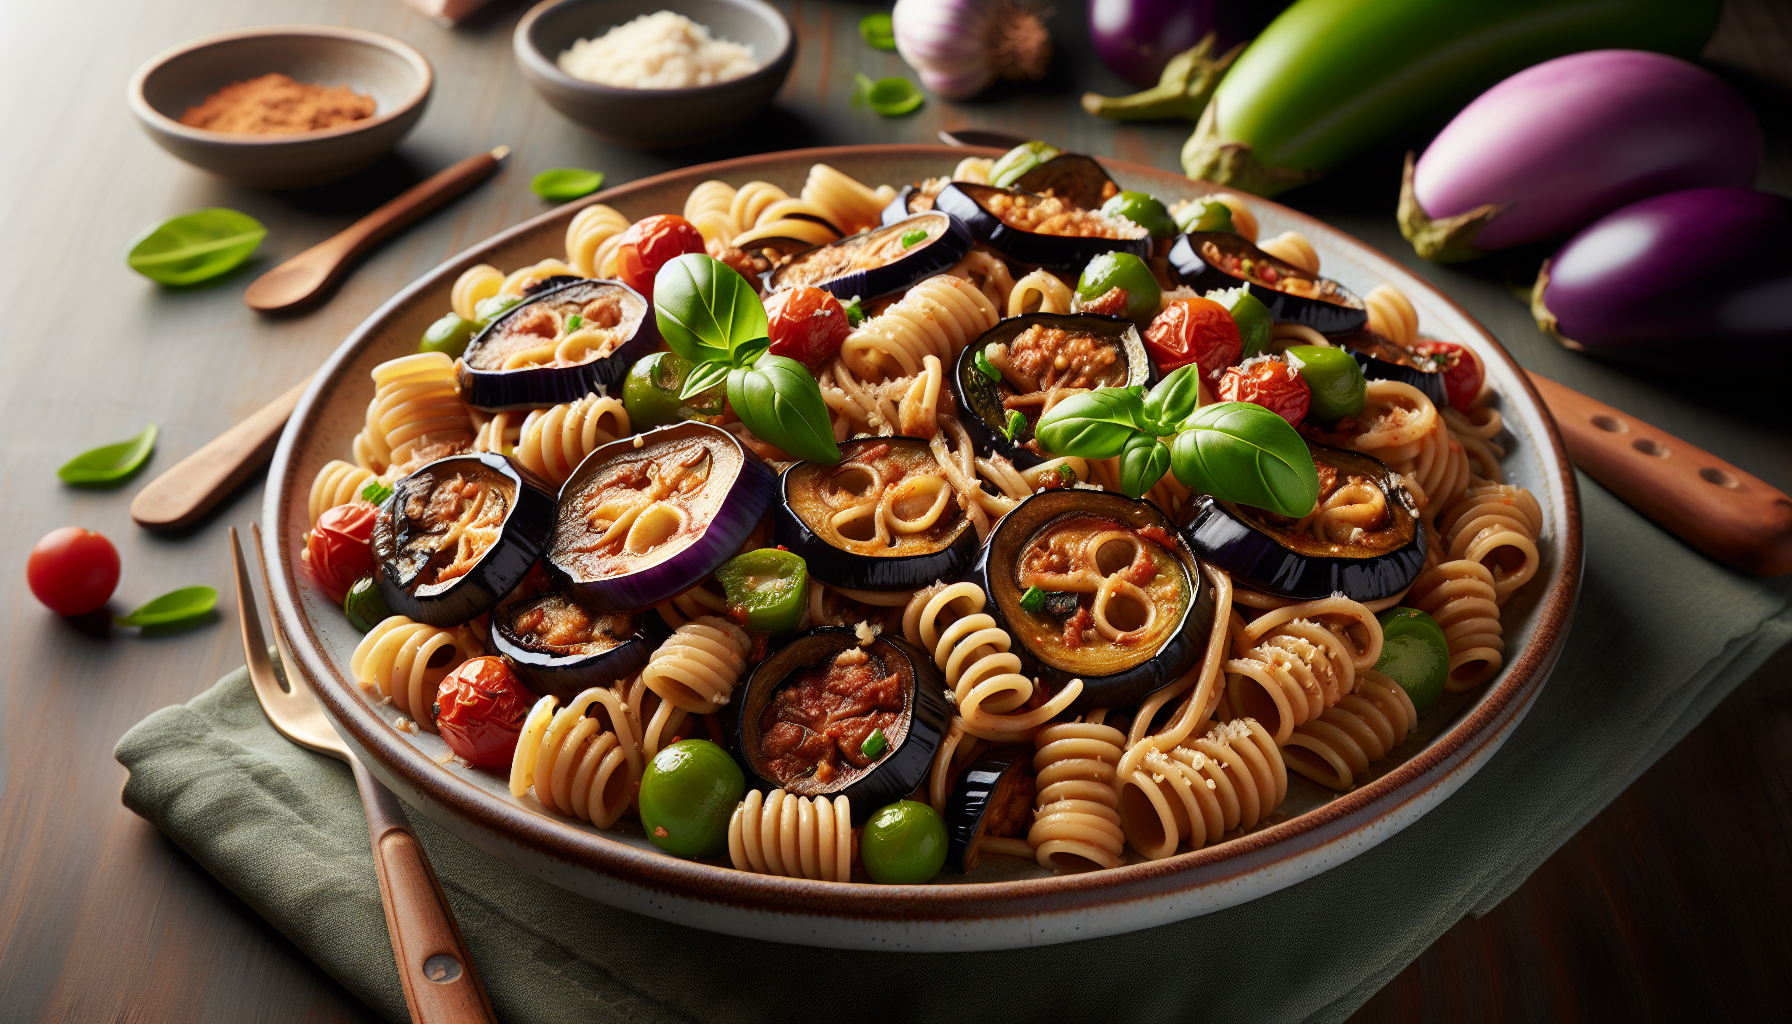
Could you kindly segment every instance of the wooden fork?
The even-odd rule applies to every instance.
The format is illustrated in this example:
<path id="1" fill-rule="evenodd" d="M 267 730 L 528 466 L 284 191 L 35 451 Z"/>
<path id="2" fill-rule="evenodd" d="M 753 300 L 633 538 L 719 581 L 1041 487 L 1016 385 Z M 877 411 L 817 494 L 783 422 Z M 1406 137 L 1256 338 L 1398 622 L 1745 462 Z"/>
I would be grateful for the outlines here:
<path id="1" fill-rule="evenodd" d="M 389 932 L 410 1015 L 417 1024 L 496 1022 L 495 1014 L 442 889 L 395 795 L 375 779 L 339 736 L 305 683 L 289 670 L 289 688 L 284 690 L 271 664 L 238 534 L 234 527 L 229 530 L 234 559 L 239 617 L 249 675 L 265 715 L 281 734 L 303 747 L 341 759 L 350 766 L 363 802 Z M 253 535 L 264 586 L 271 592 L 258 525 Z M 273 631 L 284 666 L 295 664 L 278 625 Z"/>

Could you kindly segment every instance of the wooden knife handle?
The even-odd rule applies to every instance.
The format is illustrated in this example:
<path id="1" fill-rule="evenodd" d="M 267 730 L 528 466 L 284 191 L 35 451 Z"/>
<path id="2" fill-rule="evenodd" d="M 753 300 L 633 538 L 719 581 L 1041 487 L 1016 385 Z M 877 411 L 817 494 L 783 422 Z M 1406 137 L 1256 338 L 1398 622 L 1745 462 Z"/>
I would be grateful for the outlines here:
<path id="1" fill-rule="evenodd" d="M 371 843 L 391 941 L 410 1014 L 415 1024 L 459 1024 L 464 1021 L 496 1024 L 496 1016 L 440 884 L 396 797 L 371 775 L 359 759 L 351 756 L 350 763 L 365 806 Z"/>
<path id="2" fill-rule="evenodd" d="M 1687 543 L 1719 561 L 1748 572 L 1771 577 L 1792 573 L 1792 497 L 1741 469 L 1669 433 L 1549 379 L 1530 372 L 1530 378 L 1554 415 L 1575 464 L 1619 497 Z"/>
<path id="3" fill-rule="evenodd" d="M 139 525 L 150 530 L 175 530 L 193 524 L 271 458 L 282 429 L 312 379 L 308 378 L 167 470 L 140 491 L 133 500 L 129 512 Z"/>

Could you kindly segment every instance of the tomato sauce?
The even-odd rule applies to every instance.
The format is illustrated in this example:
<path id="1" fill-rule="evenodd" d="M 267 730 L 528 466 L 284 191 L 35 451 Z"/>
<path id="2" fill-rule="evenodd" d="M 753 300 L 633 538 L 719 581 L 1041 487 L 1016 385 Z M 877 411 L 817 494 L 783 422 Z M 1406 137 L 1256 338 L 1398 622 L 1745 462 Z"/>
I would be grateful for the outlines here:
<path id="1" fill-rule="evenodd" d="M 825 665 L 799 669 L 770 700 L 760 718 L 763 768 L 771 779 L 786 787 L 809 778 L 831 787 L 855 776 L 874 762 L 861 749 L 874 731 L 882 729 L 887 745 L 881 756 L 897 745 L 899 725 L 905 720 L 905 694 L 901 676 L 863 648 L 853 647 L 839 653 Z"/>

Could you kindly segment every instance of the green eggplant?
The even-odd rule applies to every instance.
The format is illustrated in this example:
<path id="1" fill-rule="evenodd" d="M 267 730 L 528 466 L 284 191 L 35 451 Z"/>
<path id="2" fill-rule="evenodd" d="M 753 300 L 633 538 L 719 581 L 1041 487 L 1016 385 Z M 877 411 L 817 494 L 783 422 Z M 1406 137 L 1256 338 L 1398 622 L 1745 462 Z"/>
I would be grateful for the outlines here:
<path id="1" fill-rule="evenodd" d="M 1300 0 L 1278 17 L 1245 51 L 1224 76 L 1181 154 L 1187 175 L 1267 197 L 1316 178 L 1352 156 L 1445 117 L 1509 75 L 1542 61 L 1582 50 L 1613 48 L 1653 50 L 1691 59 L 1713 33 L 1723 3 L 1714 0 Z"/>

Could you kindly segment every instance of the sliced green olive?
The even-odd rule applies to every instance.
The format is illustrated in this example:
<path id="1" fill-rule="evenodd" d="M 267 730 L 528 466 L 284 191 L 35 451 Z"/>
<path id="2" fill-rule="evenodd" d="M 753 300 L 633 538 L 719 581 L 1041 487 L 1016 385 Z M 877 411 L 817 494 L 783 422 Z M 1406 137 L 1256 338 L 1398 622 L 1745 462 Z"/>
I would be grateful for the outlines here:
<path id="1" fill-rule="evenodd" d="M 1167 238 L 1177 234 L 1177 224 L 1163 203 L 1145 192 L 1123 191 L 1109 199 L 1101 208 L 1100 213 L 1107 218 L 1123 218 L 1148 230 L 1153 238 Z"/>
<path id="2" fill-rule="evenodd" d="M 639 431 L 683 421 L 720 415 L 725 397 L 725 386 L 719 386 L 684 400 L 678 398 L 693 364 L 673 352 L 657 352 L 644 357 L 632 366 L 624 382 L 623 401 L 633 429 Z"/>
<path id="3" fill-rule="evenodd" d="M 726 848 L 729 821 L 745 790 L 743 771 L 723 748 L 707 740 L 683 740 L 660 750 L 647 767 L 640 782 L 638 800 L 641 823 L 650 841 L 670 854 L 689 859 L 719 856 Z"/>
<path id="4" fill-rule="evenodd" d="M 714 571 L 715 578 L 722 584 L 730 609 L 744 609 L 747 628 L 770 633 L 782 633 L 795 629 L 807 605 L 809 580 L 805 560 L 788 550 L 761 548 L 738 555 Z"/>
<path id="5" fill-rule="evenodd" d="M 1383 629 L 1383 649 L 1375 669 L 1399 683 L 1419 710 L 1429 707 L 1442 692 L 1450 671 L 1448 646 L 1442 629 L 1433 617 L 1424 611 L 1401 605 L 1383 612 L 1378 617 Z"/>
<path id="6" fill-rule="evenodd" d="M 424 333 L 418 347 L 418 352 L 440 352 L 452 359 L 458 359 L 479 329 L 478 325 L 451 312 L 431 324 Z"/>
<path id="7" fill-rule="evenodd" d="M 1244 286 L 1231 289 L 1209 291 L 1204 298 L 1217 302 L 1228 310 L 1239 330 L 1241 341 L 1241 361 L 1261 354 L 1267 349 L 1273 334 L 1273 320 L 1266 306 Z"/>
<path id="8" fill-rule="evenodd" d="M 1349 352 L 1339 348 L 1315 346 L 1291 346 L 1285 353 L 1287 361 L 1303 377 L 1311 392 L 1310 419 L 1330 425 L 1343 417 L 1359 414 L 1365 404 L 1366 381 L 1360 366 Z"/>
<path id="9" fill-rule="evenodd" d="M 1185 232 L 1207 232 L 1220 231 L 1237 233 L 1230 209 L 1224 202 L 1213 199 L 1203 199 L 1191 202 L 1182 207 L 1175 216 L 1178 227 Z"/>
<path id="10" fill-rule="evenodd" d="M 1125 290 L 1128 304 L 1122 316 L 1141 324 L 1148 324 L 1161 310 L 1161 289 L 1146 263 L 1130 253 L 1108 252 L 1097 256 L 1087 264 L 1078 282 L 1076 293 L 1079 303 L 1086 304 L 1095 301 L 1116 287 Z"/>
<path id="11" fill-rule="evenodd" d="M 370 575 L 357 580 L 345 595 L 343 606 L 344 613 L 350 624 L 360 632 L 367 633 L 391 614 L 374 578 Z"/>
<path id="12" fill-rule="evenodd" d="M 989 173 L 989 181 L 992 186 L 1003 188 L 1011 186 L 1028 172 L 1059 155 L 1061 150 L 1041 141 L 1030 141 L 1012 149 L 996 160 Z"/>
<path id="13" fill-rule="evenodd" d="M 508 310 L 523 301 L 520 296 L 502 295 L 494 295 L 481 300 L 474 307 L 474 323 L 480 330 Z"/>
<path id="14" fill-rule="evenodd" d="M 925 803 L 905 800 L 881 808 L 871 816 L 860 835 L 860 853 L 867 872 L 874 881 L 885 884 L 922 884 L 937 875 L 944 863 L 947 852 L 947 833 L 941 816 Z"/>

